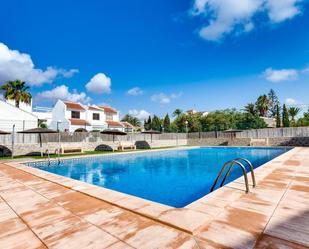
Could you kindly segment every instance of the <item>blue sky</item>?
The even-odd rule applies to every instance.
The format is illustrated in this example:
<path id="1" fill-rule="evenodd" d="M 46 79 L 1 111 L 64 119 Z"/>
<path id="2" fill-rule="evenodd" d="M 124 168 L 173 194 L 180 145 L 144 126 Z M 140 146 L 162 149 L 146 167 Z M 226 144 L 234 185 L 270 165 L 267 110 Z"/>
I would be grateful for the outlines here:
<path id="1" fill-rule="evenodd" d="M 18 77 L 28 82 L 31 86 L 35 105 L 51 106 L 56 98 L 60 98 L 96 104 L 104 103 L 114 106 L 124 114 L 129 112 L 141 118 L 149 113 L 162 115 L 177 108 L 185 109 L 211 110 L 227 108 L 242 108 L 246 103 L 254 101 L 259 94 L 267 93 L 271 87 L 276 91 L 282 102 L 301 106 L 307 110 L 309 87 L 309 24 L 308 1 L 302 0 L 195 0 L 103 1 L 95 0 L 91 1 L 55 0 L 51 1 L 12 0 L 1 3 L 0 28 L 0 82 Z"/>

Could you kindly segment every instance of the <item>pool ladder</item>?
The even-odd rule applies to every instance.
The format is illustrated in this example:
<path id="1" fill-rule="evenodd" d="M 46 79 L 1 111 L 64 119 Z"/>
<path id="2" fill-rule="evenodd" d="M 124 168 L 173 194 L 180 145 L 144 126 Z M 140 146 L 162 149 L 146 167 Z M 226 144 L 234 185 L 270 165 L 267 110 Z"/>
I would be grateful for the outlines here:
<path id="1" fill-rule="evenodd" d="M 58 166 L 61 162 L 60 159 L 60 149 L 56 148 L 55 150 L 55 154 L 57 155 Z M 49 167 L 51 163 L 50 154 L 50 153 L 48 149 L 46 149 L 45 154 L 47 155 L 48 165 Z"/>
<path id="2" fill-rule="evenodd" d="M 246 189 L 246 193 L 249 193 L 249 184 L 247 175 L 247 171 L 243 163 L 247 163 L 245 164 L 249 165 L 252 179 L 252 186 L 255 187 L 256 185 L 255 175 L 254 172 L 254 168 L 252 164 L 248 159 L 242 158 L 236 158 L 236 159 L 228 161 L 224 164 L 215 181 L 210 191 L 211 192 L 213 192 L 218 182 L 227 168 L 229 168 L 228 169 L 225 174 L 222 181 L 221 182 L 220 186 L 221 188 L 224 184 L 224 183 L 228 177 L 232 169 L 235 165 L 238 165 L 241 169 L 244 177 Z"/>

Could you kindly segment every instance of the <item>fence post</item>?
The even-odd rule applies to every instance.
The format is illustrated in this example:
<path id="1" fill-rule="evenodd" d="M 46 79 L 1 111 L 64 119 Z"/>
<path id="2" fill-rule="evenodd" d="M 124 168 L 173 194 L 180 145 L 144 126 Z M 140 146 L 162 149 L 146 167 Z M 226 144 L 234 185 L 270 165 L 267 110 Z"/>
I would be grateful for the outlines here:
<path id="1" fill-rule="evenodd" d="M 14 138 L 15 128 L 15 124 L 13 124 L 12 133 L 12 160 L 14 157 Z"/>
<path id="2" fill-rule="evenodd" d="M 23 120 L 23 132 L 25 129 L 25 120 Z M 24 138 L 25 134 L 23 134 L 23 138 L 22 139 L 23 145 L 25 141 L 24 142 L 25 139 Z"/>

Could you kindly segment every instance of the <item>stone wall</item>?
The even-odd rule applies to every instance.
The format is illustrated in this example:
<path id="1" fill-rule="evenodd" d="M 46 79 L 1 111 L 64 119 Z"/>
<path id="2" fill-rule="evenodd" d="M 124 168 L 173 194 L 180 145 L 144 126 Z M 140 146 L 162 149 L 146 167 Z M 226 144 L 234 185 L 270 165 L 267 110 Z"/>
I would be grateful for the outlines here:
<path id="1" fill-rule="evenodd" d="M 119 142 L 106 141 L 104 142 L 82 142 L 62 143 L 67 147 L 82 147 L 83 151 L 106 150 L 111 150 L 112 148 L 116 148 L 119 144 Z M 171 139 L 169 140 L 152 140 L 154 141 L 149 140 L 137 141 L 136 145 L 138 149 L 149 148 L 169 147 L 174 146 L 183 146 L 187 145 L 187 139 L 177 139 L 173 140 Z M 41 150 L 38 143 L 24 144 L 19 143 L 14 145 L 14 156 L 23 155 L 28 155 L 39 154 Z M 43 153 L 48 149 L 50 153 L 54 153 L 57 148 L 59 148 L 59 143 L 49 142 L 51 143 L 43 143 L 42 147 Z M 4 155 L 11 156 L 12 147 L 8 145 L 0 146 L 0 156 Z"/>
<path id="2" fill-rule="evenodd" d="M 298 146 L 309 147 L 309 137 L 283 137 L 279 138 L 269 138 L 268 141 L 268 145 L 271 146 Z"/>

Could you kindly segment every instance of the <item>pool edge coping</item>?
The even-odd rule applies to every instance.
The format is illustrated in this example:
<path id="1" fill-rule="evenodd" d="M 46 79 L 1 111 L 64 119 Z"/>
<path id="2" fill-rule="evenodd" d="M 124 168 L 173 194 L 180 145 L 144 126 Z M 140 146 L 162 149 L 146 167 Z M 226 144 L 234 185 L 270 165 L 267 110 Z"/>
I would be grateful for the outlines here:
<path id="1" fill-rule="evenodd" d="M 25 165 L 22 163 L 29 163 L 28 161 L 26 162 L 5 162 L 4 164 L 51 182 L 92 197 L 121 208 L 151 219 L 155 221 L 182 231 L 192 235 L 202 227 L 206 225 L 214 218 L 213 215 L 193 209 L 192 207 L 203 203 L 207 203 L 207 199 L 216 199 L 216 196 L 223 195 L 229 192 L 229 193 L 233 194 L 230 201 L 234 200 L 245 194 L 242 176 L 222 187 L 206 195 L 182 208 L 176 208 L 134 196 L 94 185 L 55 174 Z M 270 173 L 266 170 L 264 173 L 265 167 L 270 167 L 275 161 L 286 160 L 298 151 L 299 147 L 294 147 L 288 151 L 269 161 L 255 169 L 255 173 L 257 177 L 257 183 Z M 151 152 L 149 151 L 137 151 L 136 153 Z M 186 147 L 178 147 L 172 149 L 181 149 Z M 202 146 L 194 146 L 194 148 L 198 148 Z M 171 150 L 170 148 L 161 150 Z M 235 185 L 242 188 L 243 189 L 235 187 Z M 247 178 L 251 179 L 250 174 Z M 124 152 L 123 154 L 128 154 L 128 152 Z M 99 156 L 104 156 L 109 154 L 101 155 Z"/>

